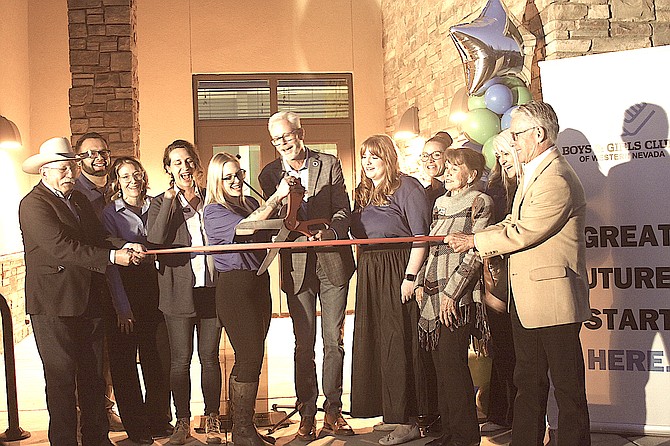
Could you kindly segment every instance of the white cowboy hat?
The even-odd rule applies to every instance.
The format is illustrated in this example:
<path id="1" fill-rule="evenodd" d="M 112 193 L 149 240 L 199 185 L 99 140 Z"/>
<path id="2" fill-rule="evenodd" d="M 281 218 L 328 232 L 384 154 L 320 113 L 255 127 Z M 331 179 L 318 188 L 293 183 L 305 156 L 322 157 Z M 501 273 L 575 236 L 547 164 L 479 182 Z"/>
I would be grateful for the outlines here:
<path id="1" fill-rule="evenodd" d="M 39 153 L 32 156 L 25 160 L 22 165 L 22 169 L 25 173 L 32 174 L 38 174 L 41 167 L 48 163 L 59 161 L 65 161 L 76 160 L 77 158 L 68 139 L 63 137 L 55 137 L 46 141 L 40 146 Z"/>

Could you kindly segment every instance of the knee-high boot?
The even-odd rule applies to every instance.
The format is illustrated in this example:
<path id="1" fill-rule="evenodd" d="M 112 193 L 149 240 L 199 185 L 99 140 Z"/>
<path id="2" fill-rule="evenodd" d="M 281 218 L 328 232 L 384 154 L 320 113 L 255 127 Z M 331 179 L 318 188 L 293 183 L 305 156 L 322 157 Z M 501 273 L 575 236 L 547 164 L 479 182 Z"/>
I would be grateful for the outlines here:
<path id="1" fill-rule="evenodd" d="M 255 405 L 259 381 L 246 383 L 237 381 L 235 377 L 231 376 L 229 380 L 230 386 L 230 392 L 231 408 L 233 424 L 233 442 L 235 446 L 272 446 L 272 443 L 267 442 L 261 437 L 253 423 L 253 418 L 255 410 Z"/>

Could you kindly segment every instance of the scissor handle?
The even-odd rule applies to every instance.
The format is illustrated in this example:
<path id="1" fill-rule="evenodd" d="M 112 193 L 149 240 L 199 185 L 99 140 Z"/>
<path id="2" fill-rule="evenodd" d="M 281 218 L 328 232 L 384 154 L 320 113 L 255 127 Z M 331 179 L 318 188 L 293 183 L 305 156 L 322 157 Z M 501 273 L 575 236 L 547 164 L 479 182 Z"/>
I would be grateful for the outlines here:
<path id="1" fill-rule="evenodd" d="M 298 226 L 298 221 L 297 219 L 298 211 L 302 202 L 305 191 L 304 187 L 301 186 L 300 178 L 295 178 L 295 181 L 288 196 L 288 204 L 286 217 L 284 219 L 284 225 L 290 230 L 295 230 Z"/>
<path id="2" fill-rule="evenodd" d="M 314 219 L 303 221 L 298 222 L 297 226 L 291 230 L 302 233 L 308 237 L 314 235 L 314 231 L 310 229 L 313 226 L 320 225 L 324 225 L 326 230 L 330 228 L 330 220 L 322 218 Z"/>

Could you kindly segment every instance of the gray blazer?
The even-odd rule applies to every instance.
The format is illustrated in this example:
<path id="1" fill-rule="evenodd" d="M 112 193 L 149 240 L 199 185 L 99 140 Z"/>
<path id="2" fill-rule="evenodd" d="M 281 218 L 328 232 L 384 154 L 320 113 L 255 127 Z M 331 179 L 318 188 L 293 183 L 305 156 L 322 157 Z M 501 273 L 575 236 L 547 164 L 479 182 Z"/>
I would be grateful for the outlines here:
<path id="1" fill-rule="evenodd" d="M 331 225 L 340 239 L 348 238 L 351 210 L 340 161 L 334 156 L 309 150 L 309 157 L 307 163 L 309 183 L 306 187 L 307 199 L 304 208 L 307 219 L 325 218 L 331 220 Z M 352 250 L 348 245 L 315 249 L 320 264 L 331 282 L 337 286 L 345 285 L 354 273 L 355 265 Z M 291 294 L 298 293 L 303 283 L 306 272 L 307 251 L 283 250 L 280 252 L 281 264 L 281 285 L 284 292 Z M 272 196 L 284 175 L 283 161 L 279 157 L 264 167 L 259 176 L 259 182 L 266 197 Z M 296 238 L 296 240 L 305 240 L 305 236 Z"/>
<path id="2" fill-rule="evenodd" d="M 196 311 L 193 296 L 193 288 L 195 284 L 195 278 L 191 266 L 189 253 L 181 253 L 177 254 L 162 254 L 157 256 L 158 264 L 158 279 L 160 292 L 159 303 L 159 309 L 168 316 L 189 317 L 196 317 Z M 165 200 L 164 193 L 152 199 L 149 210 L 147 228 L 147 241 L 155 248 L 187 247 L 192 245 L 191 237 L 189 233 L 183 213 L 183 209 L 177 197 Z M 201 190 L 201 196 L 204 197 L 204 190 Z"/>

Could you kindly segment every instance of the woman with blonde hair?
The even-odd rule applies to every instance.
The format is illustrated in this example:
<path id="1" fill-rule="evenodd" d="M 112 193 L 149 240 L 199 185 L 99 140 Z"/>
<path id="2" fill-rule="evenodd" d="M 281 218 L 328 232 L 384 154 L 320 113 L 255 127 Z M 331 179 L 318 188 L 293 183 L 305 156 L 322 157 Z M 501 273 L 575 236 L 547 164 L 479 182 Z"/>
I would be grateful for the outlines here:
<path id="1" fill-rule="evenodd" d="M 516 396 L 517 389 L 513 381 L 513 375 L 515 364 L 515 355 L 510 316 L 508 312 L 498 312 L 491 309 L 488 313 L 488 318 L 492 339 L 490 351 L 492 358 L 492 363 L 487 421 L 481 426 L 481 434 L 488 435 L 512 427 L 514 400 Z M 495 136 L 493 146 L 497 161 L 490 172 L 486 193 L 492 197 L 494 209 L 493 224 L 502 221 L 511 210 L 513 199 L 521 177 L 521 168 L 516 151 L 512 145 L 512 137 L 508 129 Z M 507 281 L 505 276 L 501 281 Z"/>
<path id="2" fill-rule="evenodd" d="M 366 245 L 360 249 L 355 312 L 352 373 L 351 411 L 353 417 L 370 417 L 383 416 L 383 425 L 377 429 L 392 431 L 378 441 L 383 445 L 399 444 L 418 438 L 421 433 L 412 418 L 418 416 L 417 399 L 417 384 L 420 365 L 418 358 L 417 322 L 418 318 L 417 306 L 413 299 L 416 276 L 425 258 L 426 248 L 421 244 L 399 243 L 395 244 Z M 427 234 L 430 221 L 430 210 L 423 186 L 419 181 L 400 172 L 395 142 L 386 135 L 374 135 L 364 141 L 360 150 L 362 170 L 360 182 L 355 191 L 355 204 L 352 216 L 351 232 L 355 238 L 402 237 Z"/>
<path id="3" fill-rule="evenodd" d="M 234 350 L 235 360 L 229 379 L 229 388 L 233 425 L 233 441 L 236 446 L 265 446 L 269 444 L 258 433 L 253 423 L 254 411 L 264 353 L 264 345 L 271 318 L 270 280 L 267 271 L 257 277 L 257 272 L 266 254 L 265 250 L 221 252 L 213 255 L 218 276 L 216 290 L 216 313 L 219 321 L 223 326 Z M 290 187 L 286 179 L 281 181 L 275 193 L 261 206 L 254 198 L 244 195 L 243 190 L 246 173 L 235 156 L 228 153 L 217 153 L 210 162 L 207 175 L 207 197 L 204 212 L 204 225 L 209 245 L 220 245 L 259 241 L 260 234 L 249 236 L 236 236 L 235 229 L 240 222 L 268 219 L 281 204 L 282 199 L 288 195 Z"/>

